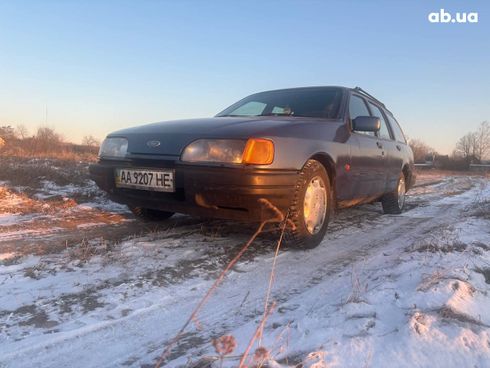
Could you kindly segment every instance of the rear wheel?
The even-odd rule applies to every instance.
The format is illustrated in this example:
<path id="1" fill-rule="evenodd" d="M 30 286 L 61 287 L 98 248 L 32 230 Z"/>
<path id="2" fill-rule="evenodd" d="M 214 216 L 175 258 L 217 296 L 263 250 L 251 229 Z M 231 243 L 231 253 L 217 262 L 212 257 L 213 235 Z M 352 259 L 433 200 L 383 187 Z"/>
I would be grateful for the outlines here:
<path id="1" fill-rule="evenodd" d="M 152 209 L 139 207 L 132 207 L 130 206 L 129 208 L 134 215 L 138 218 L 144 221 L 152 222 L 156 222 L 165 220 L 171 217 L 174 213 L 175 212 L 170 212 Z"/>
<path id="2" fill-rule="evenodd" d="M 290 231 L 289 243 L 297 249 L 309 249 L 318 246 L 323 239 L 326 232 L 332 207 L 332 198 L 329 177 L 323 165 L 319 162 L 315 160 L 308 160 L 301 172 L 296 187 L 293 202 L 290 208 L 290 218 L 295 225 L 295 229 Z"/>
<path id="3" fill-rule="evenodd" d="M 386 194 L 382 197 L 381 201 L 384 213 L 387 214 L 399 214 L 402 212 L 405 205 L 406 195 L 406 186 L 405 177 L 402 172 L 398 180 L 397 186 L 394 191 Z"/>

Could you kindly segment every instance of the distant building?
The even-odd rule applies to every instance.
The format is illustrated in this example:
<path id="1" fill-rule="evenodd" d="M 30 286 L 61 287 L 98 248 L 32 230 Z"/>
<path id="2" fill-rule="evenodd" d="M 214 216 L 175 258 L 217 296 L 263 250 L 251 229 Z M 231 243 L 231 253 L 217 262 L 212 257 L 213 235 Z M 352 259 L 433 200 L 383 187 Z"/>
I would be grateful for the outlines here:
<path id="1" fill-rule="evenodd" d="M 436 155 L 434 153 L 430 153 L 425 156 L 424 161 L 425 165 L 429 166 L 433 166 L 435 165 L 435 161 Z"/>
<path id="2" fill-rule="evenodd" d="M 470 170 L 475 171 L 486 172 L 490 172 L 490 161 L 481 161 L 481 163 L 479 164 L 470 164 Z"/>

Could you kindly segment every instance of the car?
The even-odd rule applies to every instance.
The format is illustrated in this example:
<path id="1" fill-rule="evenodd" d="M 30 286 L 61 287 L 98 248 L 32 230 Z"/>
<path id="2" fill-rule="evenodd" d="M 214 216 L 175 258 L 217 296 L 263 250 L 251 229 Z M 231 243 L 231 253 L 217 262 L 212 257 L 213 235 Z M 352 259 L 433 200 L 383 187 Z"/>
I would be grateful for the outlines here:
<path id="1" fill-rule="evenodd" d="M 272 215 L 267 208 L 272 206 L 283 213 L 293 224 L 288 231 L 289 243 L 300 248 L 312 248 L 320 244 L 326 232 L 329 221 L 335 210 L 365 203 L 380 201 L 385 214 L 400 214 L 404 208 L 406 191 L 412 187 L 415 181 L 413 154 L 398 122 L 384 104 L 362 89 L 332 86 L 283 89 L 256 93 L 237 102 L 211 118 L 169 121 L 156 123 L 120 130 L 109 134 L 101 145 L 98 162 L 89 167 L 91 178 L 115 201 L 127 205 L 136 216 L 150 221 L 167 219 L 175 213 L 249 221 L 265 221 Z"/>

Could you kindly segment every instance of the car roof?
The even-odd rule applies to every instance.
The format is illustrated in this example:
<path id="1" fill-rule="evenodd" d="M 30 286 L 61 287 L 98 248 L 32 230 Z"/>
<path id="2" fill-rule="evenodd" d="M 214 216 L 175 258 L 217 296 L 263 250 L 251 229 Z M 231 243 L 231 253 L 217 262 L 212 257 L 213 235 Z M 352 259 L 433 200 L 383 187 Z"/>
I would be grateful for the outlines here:
<path id="1" fill-rule="evenodd" d="M 332 89 L 341 89 L 345 91 L 347 91 L 349 88 L 341 86 L 304 86 L 306 87 L 301 87 L 285 88 L 270 90 L 258 92 L 257 93 L 277 92 L 282 91 L 292 91 L 311 90 Z"/>
<path id="2" fill-rule="evenodd" d="M 352 88 L 347 88 L 352 92 L 357 93 L 361 95 L 370 102 L 380 105 L 389 115 L 394 118 L 394 116 L 392 112 L 387 108 L 385 104 L 372 95 L 370 94 L 360 87 L 356 87 Z"/>

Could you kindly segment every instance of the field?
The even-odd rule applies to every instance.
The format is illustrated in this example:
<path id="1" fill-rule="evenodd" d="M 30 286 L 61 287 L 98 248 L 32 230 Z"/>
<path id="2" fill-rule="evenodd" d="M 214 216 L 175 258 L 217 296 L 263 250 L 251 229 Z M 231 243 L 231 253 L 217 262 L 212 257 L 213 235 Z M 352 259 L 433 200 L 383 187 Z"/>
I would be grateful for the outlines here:
<path id="1" fill-rule="evenodd" d="M 409 193 L 406 212 L 401 215 L 383 215 L 378 203 L 341 211 L 336 214 L 323 243 L 312 251 L 299 251 L 281 247 L 275 257 L 279 234 L 276 229 L 267 228 L 248 248 L 166 354 L 164 352 L 218 276 L 255 232 L 258 225 L 175 216 L 164 224 L 144 224 L 135 220 L 125 207 L 109 201 L 87 177 L 87 164 L 82 162 L 2 158 L 0 165 L 0 367 L 154 367 L 164 353 L 163 367 L 237 367 L 244 351 L 251 347 L 246 366 L 293 367 L 489 367 L 490 362 L 490 177 L 486 176 L 429 171 L 419 173 L 417 186 Z M 227 354 L 219 354 L 212 340 L 230 334 L 237 346 Z M 263 331 L 252 344 L 251 340 L 263 321 Z M 264 313 L 268 290 L 271 308 Z"/>

